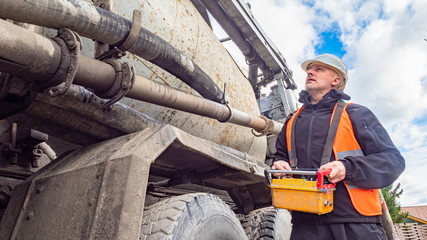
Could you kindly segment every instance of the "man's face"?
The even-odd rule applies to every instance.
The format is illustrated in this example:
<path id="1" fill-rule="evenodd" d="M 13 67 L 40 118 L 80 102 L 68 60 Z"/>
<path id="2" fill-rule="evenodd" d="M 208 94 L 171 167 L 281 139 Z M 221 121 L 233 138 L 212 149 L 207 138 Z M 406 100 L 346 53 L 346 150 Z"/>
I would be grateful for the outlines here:
<path id="1" fill-rule="evenodd" d="M 310 65 L 307 71 L 307 74 L 305 86 L 306 91 L 312 94 L 315 92 L 327 93 L 332 89 L 336 89 L 339 83 L 340 79 L 338 74 L 333 70 L 323 65 L 314 63 Z"/>

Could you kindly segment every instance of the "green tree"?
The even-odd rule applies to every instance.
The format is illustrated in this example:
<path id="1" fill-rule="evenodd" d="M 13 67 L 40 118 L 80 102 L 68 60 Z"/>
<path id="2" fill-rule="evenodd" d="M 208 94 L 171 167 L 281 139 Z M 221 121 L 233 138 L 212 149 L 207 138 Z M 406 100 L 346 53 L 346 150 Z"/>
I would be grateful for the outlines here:
<path id="1" fill-rule="evenodd" d="M 404 213 L 400 214 L 398 213 L 401 212 L 400 204 L 397 199 L 400 197 L 403 192 L 403 189 L 400 189 L 400 183 L 399 183 L 394 187 L 394 189 L 392 185 L 389 186 L 382 189 L 381 189 L 384 199 L 386 203 L 393 222 L 396 223 L 402 223 L 404 220 L 408 215 L 408 213 Z"/>

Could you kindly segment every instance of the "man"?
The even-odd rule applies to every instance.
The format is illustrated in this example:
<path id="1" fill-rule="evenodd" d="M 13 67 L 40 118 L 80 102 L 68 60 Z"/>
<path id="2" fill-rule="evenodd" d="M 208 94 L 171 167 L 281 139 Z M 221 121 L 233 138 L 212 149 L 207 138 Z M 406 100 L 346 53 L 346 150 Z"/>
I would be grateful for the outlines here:
<path id="1" fill-rule="evenodd" d="M 331 183 L 336 183 L 336 189 L 334 193 L 334 208 L 331 213 L 320 215 L 308 213 L 293 211 L 292 216 L 293 229 L 291 239 L 335 239 L 339 240 L 348 239 L 387 239 L 381 224 L 381 207 L 377 190 L 393 183 L 403 171 L 405 167 L 405 161 L 378 120 L 370 110 L 358 104 L 345 104 L 342 100 L 350 100 L 349 96 L 342 91 L 347 81 L 347 68 L 341 59 L 332 54 L 323 54 L 310 60 L 303 62 L 301 66 L 307 73 L 305 87 L 306 91 L 301 91 L 299 100 L 304 105 L 295 113 L 290 115 L 277 139 L 276 146 L 277 152 L 274 158 L 272 169 L 291 170 L 290 164 L 299 169 L 332 169 L 331 173 L 327 177 Z M 336 110 L 338 122 L 331 120 Z M 327 142 L 328 135 L 332 135 L 332 139 Z M 333 128 L 337 129 L 335 134 Z"/>

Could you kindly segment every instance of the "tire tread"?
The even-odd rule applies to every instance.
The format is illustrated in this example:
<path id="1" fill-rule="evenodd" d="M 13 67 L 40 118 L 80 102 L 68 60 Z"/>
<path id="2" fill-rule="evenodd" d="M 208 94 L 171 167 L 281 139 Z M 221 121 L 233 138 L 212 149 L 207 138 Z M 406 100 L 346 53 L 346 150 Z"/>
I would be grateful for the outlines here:
<path id="1" fill-rule="evenodd" d="M 146 206 L 144 209 L 143 219 L 141 229 L 140 240 L 147 240 L 160 239 L 169 240 L 173 239 L 174 231 L 178 224 L 180 218 L 185 212 L 188 205 L 193 201 L 198 204 L 209 199 L 215 205 L 221 206 L 226 211 L 234 215 L 234 213 L 221 199 L 214 195 L 203 193 L 192 193 L 190 194 L 182 195 L 160 201 L 150 206 Z"/>
<path id="2" fill-rule="evenodd" d="M 257 209 L 253 211 L 246 215 L 242 223 L 242 225 L 245 230 L 248 239 L 255 240 L 255 239 L 270 240 L 274 239 L 275 229 L 275 221 L 277 213 L 277 209 L 270 207 L 265 208 Z"/>

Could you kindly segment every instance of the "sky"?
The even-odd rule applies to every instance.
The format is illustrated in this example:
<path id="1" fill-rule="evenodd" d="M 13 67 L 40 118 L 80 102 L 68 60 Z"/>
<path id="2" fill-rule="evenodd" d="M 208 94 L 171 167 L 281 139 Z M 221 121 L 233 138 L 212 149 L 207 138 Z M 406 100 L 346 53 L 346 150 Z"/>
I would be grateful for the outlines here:
<path id="1" fill-rule="evenodd" d="M 362 104 L 372 110 L 384 126 L 406 160 L 406 169 L 395 183 L 400 183 L 404 193 L 399 199 L 401 206 L 427 205 L 427 188 L 425 183 L 427 175 L 427 15 L 427 0 L 246 0 L 251 6 L 253 14 L 266 33 L 284 56 L 293 73 L 294 79 L 298 86 L 297 94 L 304 86 L 305 74 L 300 65 L 301 61 L 323 53 L 332 53 L 342 58 L 348 67 L 348 81 L 345 92 L 352 97 L 351 102 Z"/>

